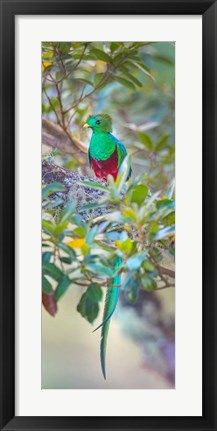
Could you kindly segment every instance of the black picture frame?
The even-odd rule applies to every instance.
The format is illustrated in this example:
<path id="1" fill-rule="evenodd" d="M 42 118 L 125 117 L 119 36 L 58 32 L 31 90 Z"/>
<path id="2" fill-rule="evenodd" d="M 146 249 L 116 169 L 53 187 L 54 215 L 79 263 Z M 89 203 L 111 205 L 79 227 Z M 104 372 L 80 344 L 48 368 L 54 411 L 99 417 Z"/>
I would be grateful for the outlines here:
<path id="1" fill-rule="evenodd" d="M 216 256 L 217 234 L 216 226 L 217 204 L 216 193 L 217 141 L 216 137 L 217 107 L 217 1 L 201 0 L 180 0 L 102 1 L 66 1 L 44 0 L 32 1 L 26 0 L 20 1 L 0 0 L 1 32 L 1 104 L 0 187 L 1 204 L 0 215 L 0 263 L 1 297 L 0 301 L 1 341 L 0 367 L 1 371 L 1 397 L 0 406 L 1 430 L 15 430 L 106 429 L 111 430 L 126 429 L 131 430 L 135 429 L 156 430 L 167 429 L 180 430 L 184 429 L 209 430 L 217 430 L 217 356 L 216 321 L 215 312 L 217 308 L 216 279 Z M 15 417 L 15 410 L 15 223 L 15 61 L 15 15 L 73 15 L 84 14 L 89 15 L 109 14 L 114 15 L 202 15 L 203 29 L 203 161 L 203 322 L 203 413 L 201 417 L 47 417 Z M 189 80 L 193 78 L 189 73 Z"/>

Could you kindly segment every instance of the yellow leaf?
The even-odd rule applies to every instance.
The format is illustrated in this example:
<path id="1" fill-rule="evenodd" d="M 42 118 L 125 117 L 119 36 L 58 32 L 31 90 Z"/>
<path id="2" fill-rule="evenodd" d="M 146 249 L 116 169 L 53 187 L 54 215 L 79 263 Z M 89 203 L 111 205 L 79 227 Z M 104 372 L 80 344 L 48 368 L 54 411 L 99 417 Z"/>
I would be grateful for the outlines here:
<path id="1" fill-rule="evenodd" d="M 127 210 L 126 208 L 123 212 L 123 215 L 126 217 L 130 217 L 131 219 L 136 220 L 136 213 L 132 210 L 134 209 L 129 208 Z"/>
<path id="2" fill-rule="evenodd" d="M 53 62 L 49 61 L 45 61 L 43 62 L 42 63 L 42 72 L 48 67 L 53 65 Z"/>
<path id="3" fill-rule="evenodd" d="M 44 59 L 42 60 L 47 59 L 49 58 L 49 59 L 53 57 L 54 53 L 53 51 L 48 51 L 44 52 L 42 58 Z"/>
<path id="4" fill-rule="evenodd" d="M 80 238 L 78 239 L 74 239 L 68 242 L 67 245 L 74 249 L 80 248 L 85 244 L 85 240 L 84 238 Z"/>
<path id="5" fill-rule="evenodd" d="M 106 70 L 106 64 L 107 64 L 106 62 L 101 60 L 97 60 L 96 63 L 96 73 L 104 73 Z"/>

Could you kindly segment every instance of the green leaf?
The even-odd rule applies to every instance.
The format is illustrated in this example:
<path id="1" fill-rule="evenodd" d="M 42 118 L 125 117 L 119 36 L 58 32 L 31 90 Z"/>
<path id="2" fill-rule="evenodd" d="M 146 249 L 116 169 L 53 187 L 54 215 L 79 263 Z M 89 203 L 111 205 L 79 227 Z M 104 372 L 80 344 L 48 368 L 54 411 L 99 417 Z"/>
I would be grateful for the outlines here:
<path id="1" fill-rule="evenodd" d="M 157 286 L 155 280 L 154 280 L 149 277 L 145 277 L 143 278 L 142 279 L 142 283 L 143 287 L 146 291 L 150 292 L 156 289 Z"/>
<path id="2" fill-rule="evenodd" d="M 152 263 L 147 260 L 146 259 L 143 263 L 143 268 L 144 266 L 145 271 L 149 272 L 153 272 L 155 269 Z"/>
<path id="3" fill-rule="evenodd" d="M 168 236 L 176 235 L 175 234 L 175 225 L 173 225 L 171 226 L 165 227 L 159 230 L 156 234 L 154 238 L 156 240 L 160 240 Z"/>
<path id="4" fill-rule="evenodd" d="M 111 42 L 110 47 L 110 49 L 112 53 L 116 51 L 121 45 L 120 43 L 115 42 Z"/>
<path id="5" fill-rule="evenodd" d="M 133 277 L 131 273 L 129 273 L 125 278 L 124 282 L 123 283 L 123 288 L 125 292 L 125 296 L 127 300 L 130 304 L 134 304 L 137 302 L 140 286 L 141 282 L 140 275 L 138 274 L 134 274 Z"/>
<path id="6" fill-rule="evenodd" d="M 42 277 L 42 286 L 43 292 L 47 294 L 47 295 L 51 295 L 53 291 L 52 290 L 52 286 L 51 284 L 43 274 Z"/>
<path id="7" fill-rule="evenodd" d="M 150 70 L 144 63 L 140 62 L 135 62 L 134 64 L 137 68 L 143 72 L 153 80 L 155 81 L 155 77 L 152 74 Z"/>
<path id="8" fill-rule="evenodd" d="M 174 60 L 171 58 L 170 58 L 167 56 L 162 55 L 158 54 L 154 54 L 153 57 L 154 59 L 164 63 L 171 66 L 174 66 Z"/>
<path id="9" fill-rule="evenodd" d="M 64 203 L 63 199 L 62 199 L 58 197 L 57 196 L 54 200 L 52 197 L 52 201 L 48 202 L 46 200 L 43 204 L 43 208 L 47 211 L 51 210 L 63 204 Z"/>
<path id="10" fill-rule="evenodd" d="M 175 204 L 174 200 L 168 199 L 163 199 L 159 201 L 156 204 L 157 208 L 160 209 L 175 209 Z"/>
<path id="11" fill-rule="evenodd" d="M 84 243 L 81 248 L 81 250 L 84 256 L 87 256 L 90 250 L 90 246 L 86 243 Z"/>
<path id="12" fill-rule="evenodd" d="M 70 257 L 72 261 L 76 258 L 76 254 L 73 248 L 64 243 L 60 242 L 59 244 L 58 242 L 58 248 L 59 248 L 65 252 Z"/>
<path id="13" fill-rule="evenodd" d="M 62 271 L 53 263 L 49 263 L 43 268 L 43 272 L 44 274 L 49 276 L 57 281 L 59 281 L 62 276 Z"/>
<path id="14" fill-rule="evenodd" d="M 45 233 L 47 233 L 49 235 L 53 235 L 54 231 L 56 227 L 56 225 L 50 221 L 48 220 L 42 220 L 42 227 Z"/>
<path id="15" fill-rule="evenodd" d="M 80 227 L 75 227 L 77 228 L 73 229 L 73 233 L 78 236 L 82 238 L 84 238 L 86 234 L 86 229 L 84 227 L 78 226 Z"/>
<path id="16" fill-rule="evenodd" d="M 128 66 L 129 67 L 134 70 L 137 70 L 138 69 L 132 61 L 128 60 L 127 59 L 124 63 L 124 65 Z"/>
<path id="17" fill-rule="evenodd" d="M 115 186 L 117 187 L 118 191 L 118 192 L 122 191 L 123 187 L 126 183 L 127 178 L 128 178 L 131 166 L 131 158 L 128 154 L 123 160 L 120 167 L 118 172 L 118 176 L 115 182 Z"/>
<path id="18" fill-rule="evenodd" d="M 97 316 L 98 316 L 99 310 L 99 306 L 97 302 L 94 302 L 87 298 L 84 293 L 84 295 L 82 295 L 81 299 L 78 305 L 77 306 L 77 310 L 89 323 L 93 323 Z"/>
<path id="19" fill-rule="evenodd" d="M 138 135 L 138 137 L 141 143 L 143 143 L 149 151 L 152 151 L 153 149 L 153 143 L 149 135 L 144 132 L 139 132 Z"/>
<path id="20" fill-rule="evenodd" d="M 175 223 L 175 211 L 171 212 L 164 217 L 163 218 L 164 225 L 168 226 L 170 225 L 174 225 Z"/>
<path id="21" fill-rule="evenodd" d="M 61 296 L 63 296 L 69 287 L 71 283 L 71 280 L 65 275 L 63 275 L 59 281 L 59 282 L 55 290 L 55 300 L 57 301 L 59 300 Z"/>
<path id="22" fill-rule="evenodd" d="M 71 217 L 71 222 L 76 225 L 83 228 L 83 230 L 84 228 L 86 233 L 86 223 L 83 222 L 81 215 L 77 214 L 74 214 L 72 218 Z"/>
<path id="23" fill-rule="evenodd" d="M 156 145 L 156 151 L 160 151 L 163 147 L 164 148 L 165 145 L 168 140 L 169 136 L 170 136 L 169 134 L 165 134 L 158 142 Z"/>
<path id="24" fill-rule="evenodd" d="M 116 82 L 117 81 L 121 84 L 127 87 L 127 88 L 135 90 L 135 85 L 130 81 L 126 80 L 126 79 L 119 76 L 115 76 L 114 78 Z"/>
<path id="25" fill-rule="evenodd" d="M 93 323 L 93 322 L 97 316 L 99 311 L 99 307 L 98 302 L 101 301 L 102 297 L 102 291 L 99 285 L 95 283 L 94 283 L 90 285 L 86 291 L 82 296 L 77 306 L 77 310 L 82 316 L 83 317 L 91 323 Z"/>
<path id="26" fill-rule="evenodd" d="M 114 250 L 113 247 L 114 246 L 109 246 L 109 245 L 101 241 L 95 240 L 97 241 L 95 241 L 97 245 L 101 248 L 106 251 L 112 252 Z"/>
<path id="27" fill-rule="evenodd" d="M 129 72 L 128 68 L 127 67 L 122 65 L 123 66 L 119 66 L 119 71 L 123 72 L 124 74 Z"/>
<path id="28" fill-rule="evenodd" d="M 156 220 L 152 220 L 154 221 L 151 221 L 148 227 L 149 234 L 156 234 L 158 232 L 159 228 L 159 226 Z"/>
<path id="29" fill-rule="evenodd" d="M 74 203 L 69 203 L 64 209 L 61 213 L 60 218 L 60 222 L 62 223 L 68 220 L 68 222 L 71 216 L 74 212 L 76 207 L 76 204 Z"/>
<path id="30" fill-rule="evenodd" d="M 131 253 L 133 247 L 133 243 L 131 239 L 129 238 L 126 239 L 126 240 L 122 242 L 123 241 L 118 240 L 116 241 L 116 245 L 118 249 L 124 253 L 129 254 Z"/>
<path id="31" fill-rule="evenodd" d="M 103 203 L 92 202 L 94 203 L 86 204 L 80 207 L 80 211 L 83 212 L 81 211 L 86 211 L 90 209 L 101 208 L 106 205 L 106 202 L 102 204 Z"/>
<path id="32" fill-rule="evenodd" d="M 101 82 L 104 75 L 104 73 L 97 73 L 94 77 L 94 85 L 96 86 Z"/>
<path id="33" fill-rule="evenodd" d="M 95 263 L 88 263 L 86 266 L 87 269 L 97 275 L 105 275 L 111 277 L 113 276 L 114 272 L 112 269 L 101 264 Z"/>
<path id="34" fill-rule="evenodd" d="M 99 183 L 92 181 L 84 180 L 86 181 L 79 181 L 78 184 L 80 184 L 82 186 L 91 188 L 105 191 L 107 192 L 107 187 Z"/>
<path id="35" fill-rule="evenodd" d="M 42 266 L 43 266 L 50 262 L 51 256 L 52 258 L 52 253 L 50 252 L 44 252 L 42 255 Z"/>
<path id="36" fill-rule="evenodd" d="M 58 237 L 59 236 L 64 232 L 64 229 L 65 231 L 68 225 L 68 221 L 64 221 L 66 222 L 63 222 L 57 225 L 53 232 L 54 236 Z"/>
<path id="37" fill-rule="evenodd" d="M 69 257 L 60 257 L 60 261 L 66 264 L 71 264 L 72 263 L 72 259 Z"/>
<path id="38" fill-rule="evenodd" d="M 154 193 L 153 193 L 150 198 L 149 198 L 147 202 L 146 207 L 147 208 L 151 206 L 158 196 L 160 192 L 158 191 Z"/>
<path id="39" fill-rule="evenodd" d="M 125 74 L 136 86 L 140 87 L 144 86 L 143 85 L 138 79 L 128 72 L 126 70 Z"/>
<path id="40" fill-rule="evenodd" d="M 92 227 L 88 233 L 86 237 L 86 242 L 87 244 L 91 244 L 93 241 L 96 235 L 98 230 L 98 226 L 96 225 Z"/>
<path id="41" fill-rule="evenodd" d="M 140 204 L 144 203 L 145 200 L 148 194 L 148 187 L 144 185 L 137 185 L 133 187 L 130 201 L 136 203 L 140 205 Z"/>
<path id="42" fill-rule="evenodd" d="M 42 200 L 46 199 L 50 194 L 57 192 L 61 192 L 65 191 L 65 188 L 61 183 L 55 182 L 49 184 L 44 187 L 43 186 L 42 193 Z"/>
<path id="43" fill-rule="evenodd" d="M 59 42 L 58 47 L 59 47 L 59 51 L 63 53 L 67 53 L 66 52 L 68 53 L 71 47 L 71 42 Z"/>
<path id="44" fill-rule="evenodd" d="M 95 48 L 91 48 L 91 53 L 93 53 L 95 55 L 96 59 L 104 61 L 107 63 L 110 63 L 111 61 L 111 60 L 110 56 L 103 51 L 99 49 Z"/>
<path id="45" fill-rule="evenodd" d="M 88 288 L 87 293 L 90 299 L 95 302 L 98 302 L 102 300 L 103 295 L 101 287 L 96 283 L 92 283 Z"/>
<path id="46" fill-rule="evenodd" d="M 122 58 L 123 60 L 123 52 L 119 53 L 116 55 L 115 56 L 113 59 L 113 63 L 117 65 L 117 63 L 119 63 L 120 62 L 121 63 Z"/>
<path id="47" fill-rule="evenodd" d="M 116 232 L 112 231 L 114 232 L 109 232 L 104 234 L 104 238 L 107 240 L 111 241 L 115 241 L 115 240 L 119 239 L 120 235 L 118 232 Z M 117 216 L 116 219 L 117 221 Z"/>
<path id="48" fill-rule="evenodd" d="M 110 196 L 113 203 L 118 203 L 120 200 L 120 195 L 117 189 L 114 184 L 114 178 L 110 175 L 108 175 L 107 180 L 108 178 L 108 183 L 110 187 L 109 186 Z"/>
<path id="49" fill-rule="evenodd" d="M 174 193 L 175 183 L 175 179 L 174 179 L 171 184 L 169 188 L 168 189 L 166 194 L 168 199 L 172 199 L 172 197 Z"/>
<path id="50" fill-rule="evenodd" d="M 126 267 L 131 271 L 133 271 L 139 269 L 147 253 L 148 252 L 144 252 L 140 254 L 137 254 L 129 258 L 126 262 Z"/>
<path id="51" fill-rule="evenodd" d="M 122 213 L 124 217 L 128 222 L 129 219 L 131 223 L 132 219 L 134 221 L 136 221 L 137 217 L 137 216 L 135 212 L 132 208 L 126 208 L 128 209 L 123 209 Z"/>

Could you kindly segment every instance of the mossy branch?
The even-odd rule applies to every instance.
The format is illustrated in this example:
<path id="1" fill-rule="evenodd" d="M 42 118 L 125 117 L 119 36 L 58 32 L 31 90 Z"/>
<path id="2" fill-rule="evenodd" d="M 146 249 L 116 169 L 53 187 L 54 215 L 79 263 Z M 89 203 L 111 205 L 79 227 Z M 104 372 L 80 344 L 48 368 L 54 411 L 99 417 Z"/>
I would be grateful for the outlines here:
<path id="1" fill-rule="evenodd" d="M 62 203 L 60 206 L 64 207 L 67 203 L 72 202 L 76 202 L 77 212 L 81 214 L 85 222 L 93 218 L 100 216 L 107 213 L 107 209 L 105 207 L 101 207 L 94 209 L 90 209 L 84 211 L 80 209 L 85 205 L 92 203 L 96 203 L 104 195 L 103 191 L 99 190 L 89 187 L 83 187 L 80 182 L 87 180 L 91 181 L 91 178 L 82 175 L 77 171 L 70 171 L 66 169 L 55 164 L 51 163 L 46 160 L 42 160 L 42 180 L 44 184 L 48 184 L 56 182 L 63 184 L 65 187 L 65 191 L 57 193 L 62 198 Z M 100 184 L 105 184 L 99 180 L 94 178 L 94 182 L 98 182 Z M 53 199 L 52 195 L 48 196 L 49 201 Z"/>

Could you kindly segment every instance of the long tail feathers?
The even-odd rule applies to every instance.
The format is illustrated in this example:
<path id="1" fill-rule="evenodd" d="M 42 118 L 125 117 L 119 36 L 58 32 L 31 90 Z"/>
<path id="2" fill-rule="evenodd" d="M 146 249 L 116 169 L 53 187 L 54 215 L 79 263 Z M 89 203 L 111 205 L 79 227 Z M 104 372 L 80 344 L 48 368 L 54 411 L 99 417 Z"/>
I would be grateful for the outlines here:
<path id="1" fill-rule="evenodd" d="M 115 310 L 118 300 L 119 292 L 120 288 L 111 287 L 114 285 L 119 285 L 121 276 L 122 275 L 118 274 L 107 288 L 103 317 L 103 321 L 93 332 L 97 330 L 102 327 L 101 335 L 100 350 L 100 356 L 102 372 L 105 380 L 106 378 L 106 351 L 108 334 L 110 322 L 110 319 Z M 122 259 L 118 256 L 115 262 L 115 273 L 122 263 Z"/>

